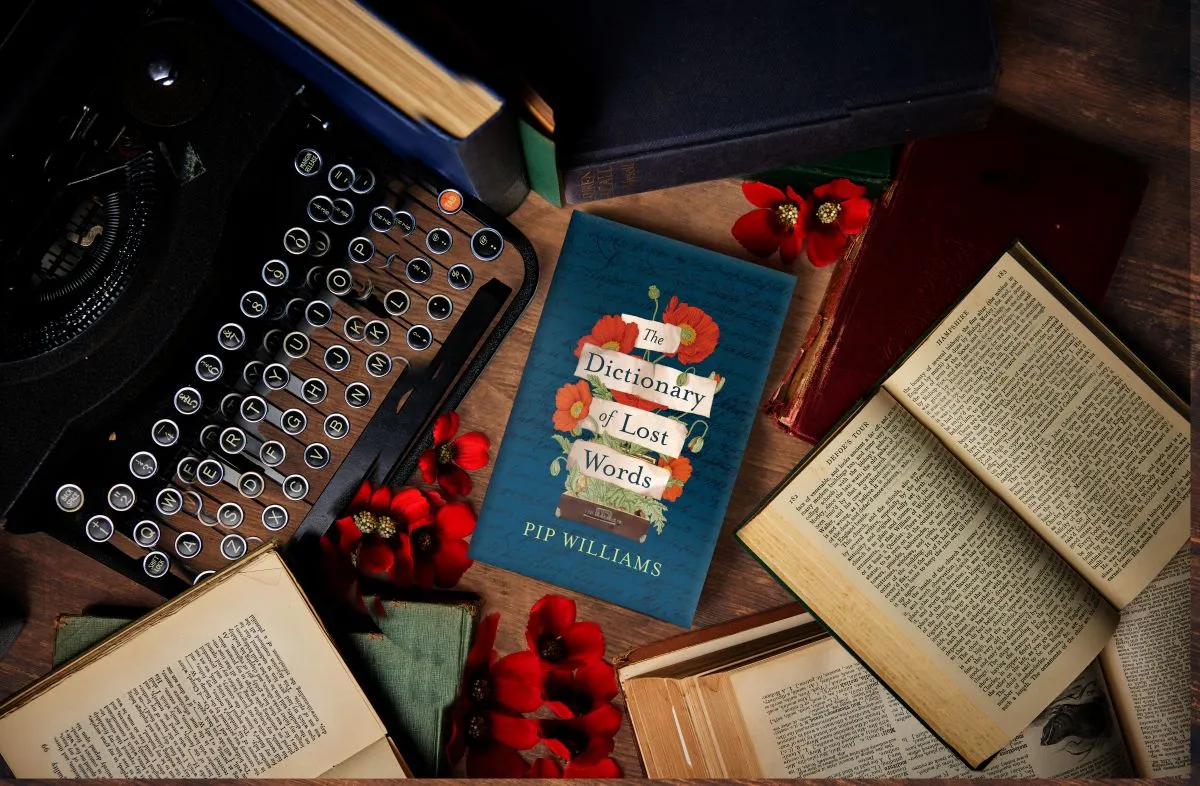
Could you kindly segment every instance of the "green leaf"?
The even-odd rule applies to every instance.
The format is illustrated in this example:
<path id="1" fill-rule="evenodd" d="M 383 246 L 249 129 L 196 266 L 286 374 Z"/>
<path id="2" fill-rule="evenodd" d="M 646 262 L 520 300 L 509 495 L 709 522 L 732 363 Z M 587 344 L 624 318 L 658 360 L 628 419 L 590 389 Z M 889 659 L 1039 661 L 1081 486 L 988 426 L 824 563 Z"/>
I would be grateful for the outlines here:
<path id="1" fill-rule="evenodd" d="M 607 386 L 602 382 L 599 376 L 592 375 L 587 378 L 592 388 L 593 397 L 605 400 L 612 401 L 613 397 L 611 392 Z"/>
<path id="2" fill-rule="evenodd" d="M 560 434 L 553 434 L 552 438 L 557 442 L 564 453 L 569 453 L 572 443 Z"/>

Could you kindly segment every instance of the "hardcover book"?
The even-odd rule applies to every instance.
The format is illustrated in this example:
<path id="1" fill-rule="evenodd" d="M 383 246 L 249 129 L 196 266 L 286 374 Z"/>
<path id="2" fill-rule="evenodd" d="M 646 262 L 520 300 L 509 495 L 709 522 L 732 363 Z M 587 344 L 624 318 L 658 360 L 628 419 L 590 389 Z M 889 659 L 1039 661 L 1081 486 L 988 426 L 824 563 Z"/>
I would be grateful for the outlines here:
<path id="1" fill-rule="evenodd" d="M 1020 243 L 1008 250 L 863 402 L 773 491 L 736 536 L 939 737 L 973 766 L 979 766 L 1026 728 L 1118 632 L 1118 610 L 1129 608 L 1189 541 L 1190 433 L 1188 408 Z"/>
<path id="2" fill-rule="evenodd" d="M 685 627 L 690 625 L 795 283 L 792 276 L 578 212 L 573 215 L 469 549 L 472 558 L 606 600 Z"/>

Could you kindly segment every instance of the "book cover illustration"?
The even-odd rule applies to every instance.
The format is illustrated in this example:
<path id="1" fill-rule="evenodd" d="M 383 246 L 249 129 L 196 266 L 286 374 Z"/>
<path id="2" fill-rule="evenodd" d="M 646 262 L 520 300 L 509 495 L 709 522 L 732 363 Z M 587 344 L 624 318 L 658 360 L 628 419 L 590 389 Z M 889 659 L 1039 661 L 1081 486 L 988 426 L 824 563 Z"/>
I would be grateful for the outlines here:
<path id="1" fill-rule="evenodd" d="M 622 605 L 677 624 L 690 625 L 794 286 L 793 276 L 581 213 L 574 213 L 471 543 L 473 558 Z"/>

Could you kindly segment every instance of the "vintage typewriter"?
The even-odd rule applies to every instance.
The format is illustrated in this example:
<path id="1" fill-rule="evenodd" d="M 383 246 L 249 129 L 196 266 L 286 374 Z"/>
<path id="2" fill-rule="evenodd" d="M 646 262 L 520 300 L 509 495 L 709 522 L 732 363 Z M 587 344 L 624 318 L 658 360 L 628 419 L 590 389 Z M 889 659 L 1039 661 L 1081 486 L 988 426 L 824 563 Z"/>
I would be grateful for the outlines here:
<path id="1" fill-rule="evenodd" d="M 41 2 L 20 6 L 0 49 L 0 72 L 7 75 L 0 111 L 0 151 L 6 171 L 0 187 L 0 413 L 0 510 L 9 532 L 43 531 L 169 596 L 272 539 L 295 544 L 323 532 L 364 479 L 377 483 L 408 478 L 435 414 L 459 401 L 533 294 L 538 266 L 530 245 L 512 226 L 483 205 L 363 136 L 293 74 L 211 16 L 203 4 Z"/>

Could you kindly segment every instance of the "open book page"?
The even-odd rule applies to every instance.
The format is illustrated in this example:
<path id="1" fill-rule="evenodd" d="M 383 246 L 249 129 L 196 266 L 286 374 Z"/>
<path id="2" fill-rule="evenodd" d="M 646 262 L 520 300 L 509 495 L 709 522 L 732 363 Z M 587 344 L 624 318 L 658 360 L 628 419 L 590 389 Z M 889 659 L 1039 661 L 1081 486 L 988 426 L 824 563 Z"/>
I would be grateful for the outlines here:
<path id="1" fill-rule="evenodd" d="M 1191 630 L 1189 580 L 1190 554 L 1186 545 L 1167 565 L 1155 580 L 1124 609 L 1114 638 L 1105 648 L 1101 657 L 1117 711 L 1124 727 L 1138 775 L 1145 777 L 1183 777 L 1190 772 L 1190 674 L 1189 639 Z"/>
<path id="2" fill-rule="evenodd" d="M 1153 578 L 1189 536 L 1190 432 L 1188 420 L 1009 252 L 883 385 L 919 418 L 1118 608 L 1125 606 Z"/>
<path id="3" fill-rule="evenodd" d="M 348 760 L 387 733 L 346 668 L 278 554 L 270 550 L 227 574 L 181 598 L 188 601 L 146 627 L 133 627 L 118 635 L 116 649 L 108 641 L 57 672 L 41 691 L 0 718 L 0 753 L 17 777 L 160 778 L 315 777 Z M 391 769 L 376 774 L 403 778 L 403 771 L 393 757 Z"/>
<path id="4" fill-rule="evenodd" d="M 1094 659 L 1116 627 L 1116 611 L 890 395 L 880 390 L 737 535 L 779 578 L 949 744 L 976 765 L 1009 742 Z"/>
<path id="5" fill-rule="evenodd" d="M 764 777 L 785 778 L 1026 778 L 1101 778 L 1130 776 L 1133 769 L 1106 693 L 1103 676 L 1097 664 L 1088 667 L 1035 721 L 997 755 L 981 773 L 969 769 L 890 694 L 853 656 L 833 639 L 826 639 L 733 671 L 728 679 Z"/>

